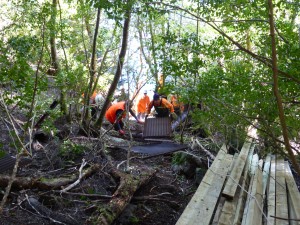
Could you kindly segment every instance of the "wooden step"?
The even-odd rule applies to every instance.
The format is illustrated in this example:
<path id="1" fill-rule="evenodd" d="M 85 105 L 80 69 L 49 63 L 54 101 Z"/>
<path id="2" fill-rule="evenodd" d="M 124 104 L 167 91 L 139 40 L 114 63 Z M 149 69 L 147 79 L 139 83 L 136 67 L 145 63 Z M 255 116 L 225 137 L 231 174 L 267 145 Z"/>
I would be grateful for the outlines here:
<path id="1" fill-rule="evenodd" d="M 193 224 L 209 225 L 211 220 L 219 198 L 225 180 L 232 161 L 233 156 L 228 154 L 227 153 L 226 145 L 224 144 L 218 153 L 213 163 L 206 173 L 203 179 L 194 195 L 177 222 L 176 225 L 195 225 Z"/>

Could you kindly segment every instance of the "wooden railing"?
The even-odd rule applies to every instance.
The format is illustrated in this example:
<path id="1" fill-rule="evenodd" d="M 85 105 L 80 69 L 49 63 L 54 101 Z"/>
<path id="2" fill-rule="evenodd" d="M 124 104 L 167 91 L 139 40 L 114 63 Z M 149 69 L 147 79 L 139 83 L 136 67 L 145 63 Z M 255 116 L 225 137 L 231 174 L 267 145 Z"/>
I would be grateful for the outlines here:
<path id="1" fill-rule="evenodd" d="M 192 225 L 196 224 L 203 225 L 261 225 L 300 225 L 300 194 L 287 161 L 277 157 L 269 155 L 264 159 L 259 159 L 257 154 L 254 154 L 254 145 L 251 140 L 247 140 L 244 144 L 239 154 L 233 155 L 227 154 L 227 150 L 225 145 L 223 145 L 213 163 L 206 173 L 197 190 L 177 222 L 176 225 Z"/>

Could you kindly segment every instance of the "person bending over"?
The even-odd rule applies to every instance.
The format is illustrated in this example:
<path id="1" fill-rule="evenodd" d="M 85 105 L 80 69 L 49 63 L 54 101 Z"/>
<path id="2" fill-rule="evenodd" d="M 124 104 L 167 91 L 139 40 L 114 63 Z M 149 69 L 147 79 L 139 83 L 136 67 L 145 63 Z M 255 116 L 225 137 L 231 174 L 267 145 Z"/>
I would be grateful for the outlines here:
<path id="1" fill-rule="evenodd" d="M 128 106 L 128 108 L 131 115 L 135 118 L 138 123 L 142 123 L 137 117 L 131 108 L 132 106 L 132 102 L 130 101 L 120 101 L 122 102 L 118 102 L 110 106 L 107 110 L 105 114 L 106 119 L 112 124 L 113 124 L 115 130 L 119 132 L 120 135 L 124 135 L 125 133 L 123 129 L 124 127 L 124 122 L 122 121 L 126 116 L 126 103 Z"/>
<path id="2" fill-rule="evenodd" d="M 158 117 L 166 117 L 171 116 L 173 120 L 177 120 L 177 116 L 174 112 L 174 108 L 172 104 L 166 99 L 164 98 L 160 98 L 159 94 L 155 93 L 153 97 L 153 99 L 149 104 L 147 111 L 146 118 L 150 114 L 152 107 L 154 107 L 157 114 L 155 115 Z"/>

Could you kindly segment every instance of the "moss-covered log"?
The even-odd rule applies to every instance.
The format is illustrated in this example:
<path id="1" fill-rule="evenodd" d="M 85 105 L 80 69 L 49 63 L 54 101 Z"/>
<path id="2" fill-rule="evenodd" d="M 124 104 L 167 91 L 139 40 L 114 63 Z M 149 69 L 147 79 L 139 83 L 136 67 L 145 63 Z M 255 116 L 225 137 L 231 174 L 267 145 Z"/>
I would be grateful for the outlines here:
<path id="1" fill-rule="evenodd" d="M 139 188 L 142 185 L 148 182 L 155 173 L 155 171 L 153 170 L 141 173 L 139 176 L 132 176 L 134 175 L 124 173 L 115 169 L 113 169 L 110 174 L 114 177 L 120 180 L 119 186 L 109 203 L 104 207 L 99 208 L 92 218 L 90 218 L 89 221 L 92 224 L 97 224 L 108 225 L 112 223 L 121 213 L 125 208 L 132 198 L 134 194 Z"/>
<path id="2" fill-rule="evenodd" d="M 16 189 L 29 189 L 36 188 L 40 190 L 44 190 L 61 189 L 61 187 L 65 186 L 77 180 L 79 175 L 77 174 L 73 174 L 65 177 L 50 178 L 40 177 L 37 178 L 33 177 L 16 177 L 16 178 L 13 183 L 12 187 Z M 90 176 L 97 171 L 100 167 L 100 165 L 96 164 L 92 165 L 92 166 L 85 170 L 83 170 L 83 178 L 89 177 Z M 5 188 L 11 178 L 7 175 L 0 175 L 0 187 L 1 187 Z"/>

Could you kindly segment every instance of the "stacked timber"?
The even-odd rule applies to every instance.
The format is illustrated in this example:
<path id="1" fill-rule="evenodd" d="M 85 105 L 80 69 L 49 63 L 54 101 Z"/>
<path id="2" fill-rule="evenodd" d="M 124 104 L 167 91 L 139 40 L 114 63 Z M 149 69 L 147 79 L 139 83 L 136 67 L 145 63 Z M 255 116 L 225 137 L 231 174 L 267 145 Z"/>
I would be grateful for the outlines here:
<path id="1" fill-rule="evenodd" d="M 204 176 L 202 181 L 194 195 L 176 224 L 178 225 L 197 224 L 205 224 L 209 224 L 211 218 L 214 212 L 220 194 L 229 169 L 232 162 L 232 155 L 227 154 L 226 145 L 223 145 L 215 159 L 213 163 Z"/>
<path id="2" fill-rule="evenodd" d="M 239 154 L 234 156 L 227 154 L 227 150 L 225 144 L 220 150 L 216 158 L 204 177 L 197 190 L 176 224 L 177 225 L 192 225 L 196 224 L 207 225 L 273 225 L 300 225 L 300 194 L 289 165 L 289 163 L 281 158 L 269 155 L 263 160 L 259 158 L 257 154 L 254 154 L 254 145 L 251 139 L 245 141 L 244 145 Z"/>

